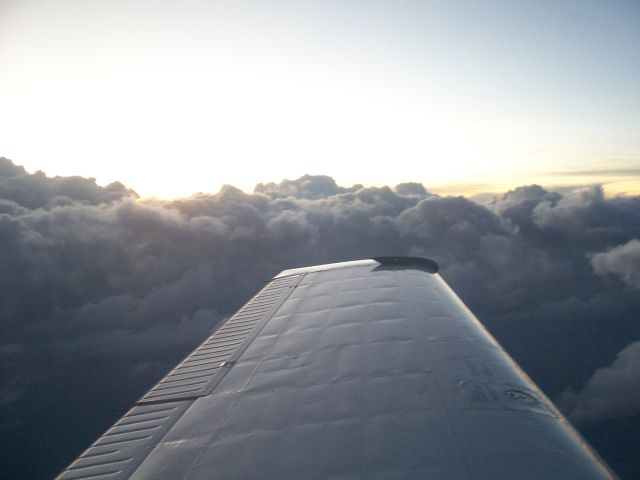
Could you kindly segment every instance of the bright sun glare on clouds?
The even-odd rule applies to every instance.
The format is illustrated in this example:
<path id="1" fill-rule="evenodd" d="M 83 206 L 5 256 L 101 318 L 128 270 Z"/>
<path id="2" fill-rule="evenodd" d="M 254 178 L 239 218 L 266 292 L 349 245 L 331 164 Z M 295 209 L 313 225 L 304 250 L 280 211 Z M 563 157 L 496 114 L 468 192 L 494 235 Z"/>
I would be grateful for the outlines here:
<path id="1" fill-rule="evenodd" d="M 224 183 L 251 190 L 256 183 L 297 177 L 306 173 L 331 175 L 340 183 L 391 184 L 416 180 L 436 189 L 499 190 L 527 183 L 592 183 L 602 178 L 587 171 L 625 170 L 626 176 L 614 178 L 637 192 L 637 178 L 629 178 L 640 153 L 640 138 L 632 122 L 640 119 L 638 96 L 627 99 L 623 111 L 615 91 L 597 89 L 575 80 L 598 66 L 574 61 L 572 54 L 589 55 L 559 42 L 549 60 L 516 56 L 536 41 L 514 31 L 495 31 L 489 23 L 474 30 L 468 22 L 478 12 L 421 7 L 406 2 L 396 7 L 376 1 L 366 8 L 351 1 L 341 6 L 316 2 L 274 2 L 270 11 L 256 3 L 160 2 L 164 9 L 137 4 L 66 1 L 52 5 L 45 2 L 5 2 L 0 37 L 0 62 L 5 65 L 0 83 L 0 153 L 31 170 L 42 169 L 48 174 L 93 176 L 101 183 L 119 180 L 143 194 L 168 197 L 218 189 Z M 551 70 L 573 60 L 576 73 Z M 585 171 L 585 176 L 548 174 L 577 169 Z M 512 21 L 524 21 L 517 13 Z M 627 75 L 639 76 L 636 68 Z"/>

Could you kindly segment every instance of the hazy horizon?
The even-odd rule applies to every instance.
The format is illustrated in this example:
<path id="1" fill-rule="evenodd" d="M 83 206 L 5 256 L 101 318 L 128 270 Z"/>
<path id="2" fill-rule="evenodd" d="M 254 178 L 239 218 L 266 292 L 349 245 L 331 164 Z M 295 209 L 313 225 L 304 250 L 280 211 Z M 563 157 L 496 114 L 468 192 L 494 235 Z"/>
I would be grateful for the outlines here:
<path id="1" fill-rule="evenodd" d="M 409 178 L 396 183 L 419 183 L 425 186 L 430 193 L 441 195 L 460 195 L 472 198 L 476 196 L 480 198 L 493 195 L 502 195 L 519 187 L 537 185 L 549 190 L 560 191 L 572 191 L 601 185 L 606 196 L 637 196 L 640 192 L 625 190 L 616 186 L 620 178 L 631 177 L 635 175 L 640 175 L 640 169 L 626 169 L 628 170 L 560 172 L 554 176 L 546 177 L 551 180 L 557 178 L 556 182 L 547 184 L 534 181 L 544 179 L 545 177 L 532 177 L 531 182 L 502 184 L 499 189 L 497 184 L 485 183 L 431 184 L 422 180 L 413 180 Z M 297 180 L 303 177 L 324 176 L 334 178 L 329 172 L 320 171 L 315 173 L 305 172 L 295 178 L 285 177 L 259 181 L 251 186 L 236 185 L 228 183 L 221 183 L 217 186 L 208 190 L 198 191 L 170 196 L 165 196 L 141 191 L 134 186 L 120 180 L 114 180 L 110 182 L 99 181 L 96 177 L 90 175 L 86 177 L 95 180 L 98 186 L 105 187 L 112 183 L 121 183 L 133 191 L 143 199 L 169 200 L 187 198 L 194 195 L 218 193 L 224 185 L 230 185 L 246 193 L 253 193 L 259 185 Z M 12 159 L 0 154 L 0 158 L 4 158 L 25 169 L 29 174 L 41 173 L 48 177 L 83 176 L 81 175 L 62 175 L 39 169 L 29 169 Z M 355 183 L 341 185 L 347 187 L 360 186 L 364 188 L 373 187 L 395 186 L 383 183 L 379 184 L 370 184 L 356 181 Z M 561 178 L 575 180 L 572 182 L 560 182 Z M 590 182 L 580 182 L 575 179 L 589 180 L 594 179 Z"/>

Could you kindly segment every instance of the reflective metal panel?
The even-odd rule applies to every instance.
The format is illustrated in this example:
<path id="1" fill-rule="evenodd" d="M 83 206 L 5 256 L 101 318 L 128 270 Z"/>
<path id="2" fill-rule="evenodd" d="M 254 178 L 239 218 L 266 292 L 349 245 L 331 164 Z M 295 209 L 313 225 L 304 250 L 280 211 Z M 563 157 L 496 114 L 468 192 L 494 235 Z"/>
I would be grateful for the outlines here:
<path id="1" fill-rule="evenodd" d="M 223 376 L 194 399 L 190 406 L 157 443 L 144 462 L 132 473 L 132 479 L 272 479 L 293 478 L 316 479 L 537 479 L 605 479 L 615 477 L 537 387 L 528 378 L 443 281 L 430 263 L 392 257 L 393 261 L 367 260 L 284 271 L 274 282 L 292 279 L 287 293 L 229 359 Z M 241 335 L 249 316 L 222 333 L 223 344 L 233 345 L 234 335 Z M 199 368 L 209 354 L 197 349 L 188 368 Z M 240 311 L 250 316 L 262 307 L 247 306 Z"/>

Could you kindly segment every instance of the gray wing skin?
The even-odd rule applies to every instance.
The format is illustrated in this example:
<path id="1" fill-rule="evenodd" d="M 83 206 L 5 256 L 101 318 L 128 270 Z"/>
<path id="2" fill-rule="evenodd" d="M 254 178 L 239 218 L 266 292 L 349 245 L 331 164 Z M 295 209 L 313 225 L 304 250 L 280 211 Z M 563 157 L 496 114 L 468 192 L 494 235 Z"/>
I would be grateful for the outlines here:
<path id="1" fill-rule="evenodd" d="M 617 478 L 487 331 L 436 272 L 437 264 L 425 259 L 387 257 L 283 271 L 157 385 L 57 478 L 61 480 L 82 479 L 342 479 L 563 479 L 608 479 Z"/>

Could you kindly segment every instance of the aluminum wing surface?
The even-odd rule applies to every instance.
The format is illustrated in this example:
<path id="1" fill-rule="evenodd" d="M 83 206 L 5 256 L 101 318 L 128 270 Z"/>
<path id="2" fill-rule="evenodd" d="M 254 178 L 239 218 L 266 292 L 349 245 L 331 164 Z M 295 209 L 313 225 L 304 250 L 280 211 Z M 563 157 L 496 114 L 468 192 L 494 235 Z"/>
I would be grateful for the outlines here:
<path id="1" fill-rule="evenodd" d="M 387 257 L 283 271 L 168 375 L 59 476 L 59 480 L 84 479 L 324 479 L 563 479 L 608 479 L 616 477 L 492 337 L 440 277 L 435 263 L 426 259 Z"/>

